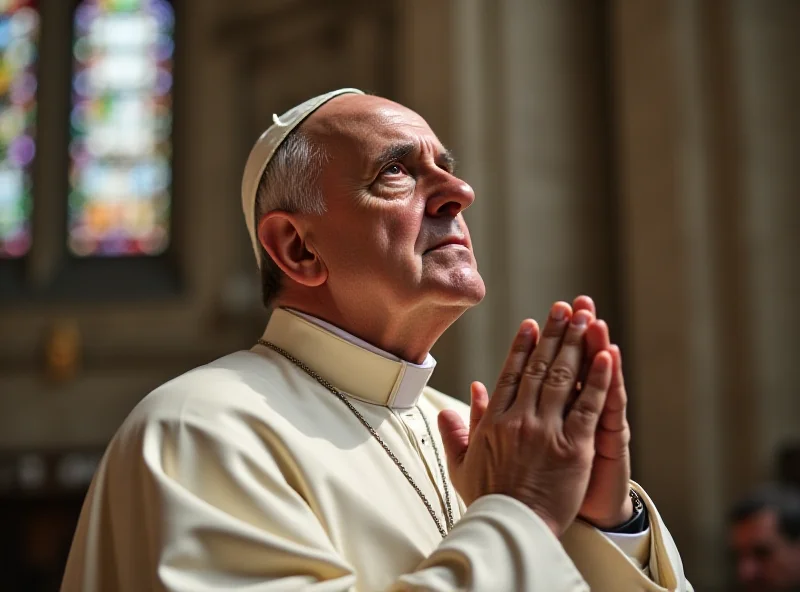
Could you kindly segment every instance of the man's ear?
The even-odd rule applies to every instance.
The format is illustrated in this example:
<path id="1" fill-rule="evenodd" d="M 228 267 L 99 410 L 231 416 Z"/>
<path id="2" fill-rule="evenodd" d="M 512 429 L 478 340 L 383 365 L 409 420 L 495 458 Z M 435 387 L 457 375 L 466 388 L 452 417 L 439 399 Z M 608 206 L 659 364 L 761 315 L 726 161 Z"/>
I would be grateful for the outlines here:
<path id="1" fill-rule="evenodd" d="M 294 214 L 281 211 L 273 211 L 264 215 L 259 222 L 257 232 L 260 243 L 276 264 L 289 278 L 302 285 L 309 287 L 321 286 L 327 279 L 327 267 L 314 249 L 306 242 L 305 231 L 303 226 Z"/>

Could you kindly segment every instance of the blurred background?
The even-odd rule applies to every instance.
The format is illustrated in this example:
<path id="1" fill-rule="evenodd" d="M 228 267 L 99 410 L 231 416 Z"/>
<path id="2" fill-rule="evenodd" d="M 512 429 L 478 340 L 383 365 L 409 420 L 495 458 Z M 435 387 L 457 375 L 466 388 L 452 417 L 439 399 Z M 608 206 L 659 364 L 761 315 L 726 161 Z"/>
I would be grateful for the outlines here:
<path id="1" fill-rule="evenodd" d="M 0 0 L 0 525 L 0 570 L 7 590 L 56 590 L 82 499 L 105 445 L 135 403 L 163 381 L 234 350 L 251 347 L 267 320 L 239 202 L 240 177 L 248 151 L 272 116 L 309 97 L 340 86 L 356 86 L 404 103 L 422 114 L 459 159 L 460 171 L 479 195 L 467 216 L 489 296 L 455 325 L 436 346 L 435 387 L 465 399 L 471 379 L 493 384 L 518 321 L 527 316 L 543 319 L 553 300 L 592 295 L 623 351 L 630 396 L 635 478 L 651 493 L 677 542 L 696 590 L 729 590 L 732 572 L 727 539 L 727 510 L 747 490 L 767 480 L 800 483 L 800 229 L 800 2 L 793 0 L 128 0 Z"/>

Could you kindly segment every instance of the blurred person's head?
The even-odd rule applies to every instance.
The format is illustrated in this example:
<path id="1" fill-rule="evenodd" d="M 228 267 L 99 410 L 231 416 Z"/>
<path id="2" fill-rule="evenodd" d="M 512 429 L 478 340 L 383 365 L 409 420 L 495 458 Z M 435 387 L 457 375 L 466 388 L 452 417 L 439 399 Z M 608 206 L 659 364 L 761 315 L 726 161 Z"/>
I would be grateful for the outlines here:
<path id="1" fill-rule="evenodd" d="M 738 503 L 733 509 L 730 516 L 730 542 L 735 558 L 737 580 L 744 589 L 756 591 L 800 590 L 800 491 L 780 486 L 769 486 L 760 489 Z"/>
<path id="2" fill-rule="evenodd" d="M 470 236 L 462 213 L 475 199 L 471 186 L 455 175 L 453 158 L 420 114 L 379 96 L 347 93 L 326 100 L 283 139 L 267 163 L 257 187 L 251 233 L 261 268 L 264 300 L 268 308 L 283 306 L 306 312 L 330 322 L 405 359 L 420 362 L 442 332 L 466 310 L 483 298 L 485 288 L 473 255 Z M 245 214 L 249 214 L 251 191 L 245 192 Z M 280 130 L 282 115 L 273 127 Z"/>

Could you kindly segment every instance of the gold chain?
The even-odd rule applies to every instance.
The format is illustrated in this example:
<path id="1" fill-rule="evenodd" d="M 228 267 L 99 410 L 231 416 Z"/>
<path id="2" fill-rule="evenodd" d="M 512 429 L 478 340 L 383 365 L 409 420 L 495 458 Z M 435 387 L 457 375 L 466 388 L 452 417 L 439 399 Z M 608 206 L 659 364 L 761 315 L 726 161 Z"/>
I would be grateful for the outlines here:
<path id="1" fill-rule="evenodd" d="M 259 338 L 258 343 L 271 349 L 296 365 L 342 401 L 384 450 L 401 472 L 416 492 L 425 506 L 436 525 L 442 537 L 446 537 L 447 533 L 453 526 L 452 508 L 445 470 L 428 421 L 426 417 L 418 406 L 416 407 L 424 422 L 437 462 L 444 489 L 445 505 L 443 512 L 446 522 L 446 530 L 442 525 L 427 497 L 418 486 L 404 466 L 364 417 L 352 404 L 343 393 L 301 361 L 274 344 Z"/>

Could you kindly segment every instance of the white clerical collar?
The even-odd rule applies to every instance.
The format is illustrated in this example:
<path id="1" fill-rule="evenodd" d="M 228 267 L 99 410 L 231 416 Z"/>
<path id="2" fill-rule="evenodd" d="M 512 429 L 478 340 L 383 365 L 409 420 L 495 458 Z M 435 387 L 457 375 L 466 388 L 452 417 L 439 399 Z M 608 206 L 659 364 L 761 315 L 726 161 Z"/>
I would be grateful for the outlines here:
<path id="1" fill-rule="evenodd" d="M 263 337 L 299 359 L 346 394 L 366 402 L 397 408 L 407 408 L 415 405 L 435 368 L 436 361 L 429 353 L 421 365 L 407 362 L 362 340 L 355 336 L 316 317 L 288 309 L 275 309 Z"/>
<path id="2" fill-rule="evenodd" d="M 353 344 L 386 358 L 398 362 L 403 362 L 402 359 L 363 340 L 352 334 L 331 324 L 326 321 L 305 313 L 291 309 L 286 309 L 303 318 L 324 328 L 332 333 L 339 336 Z M 436 362 L 430 353 L 428 353 L 423 363 L 418 365 L 410 362 L 405 362 L 408 366 L 425 370 L 435 368 Z"/>

